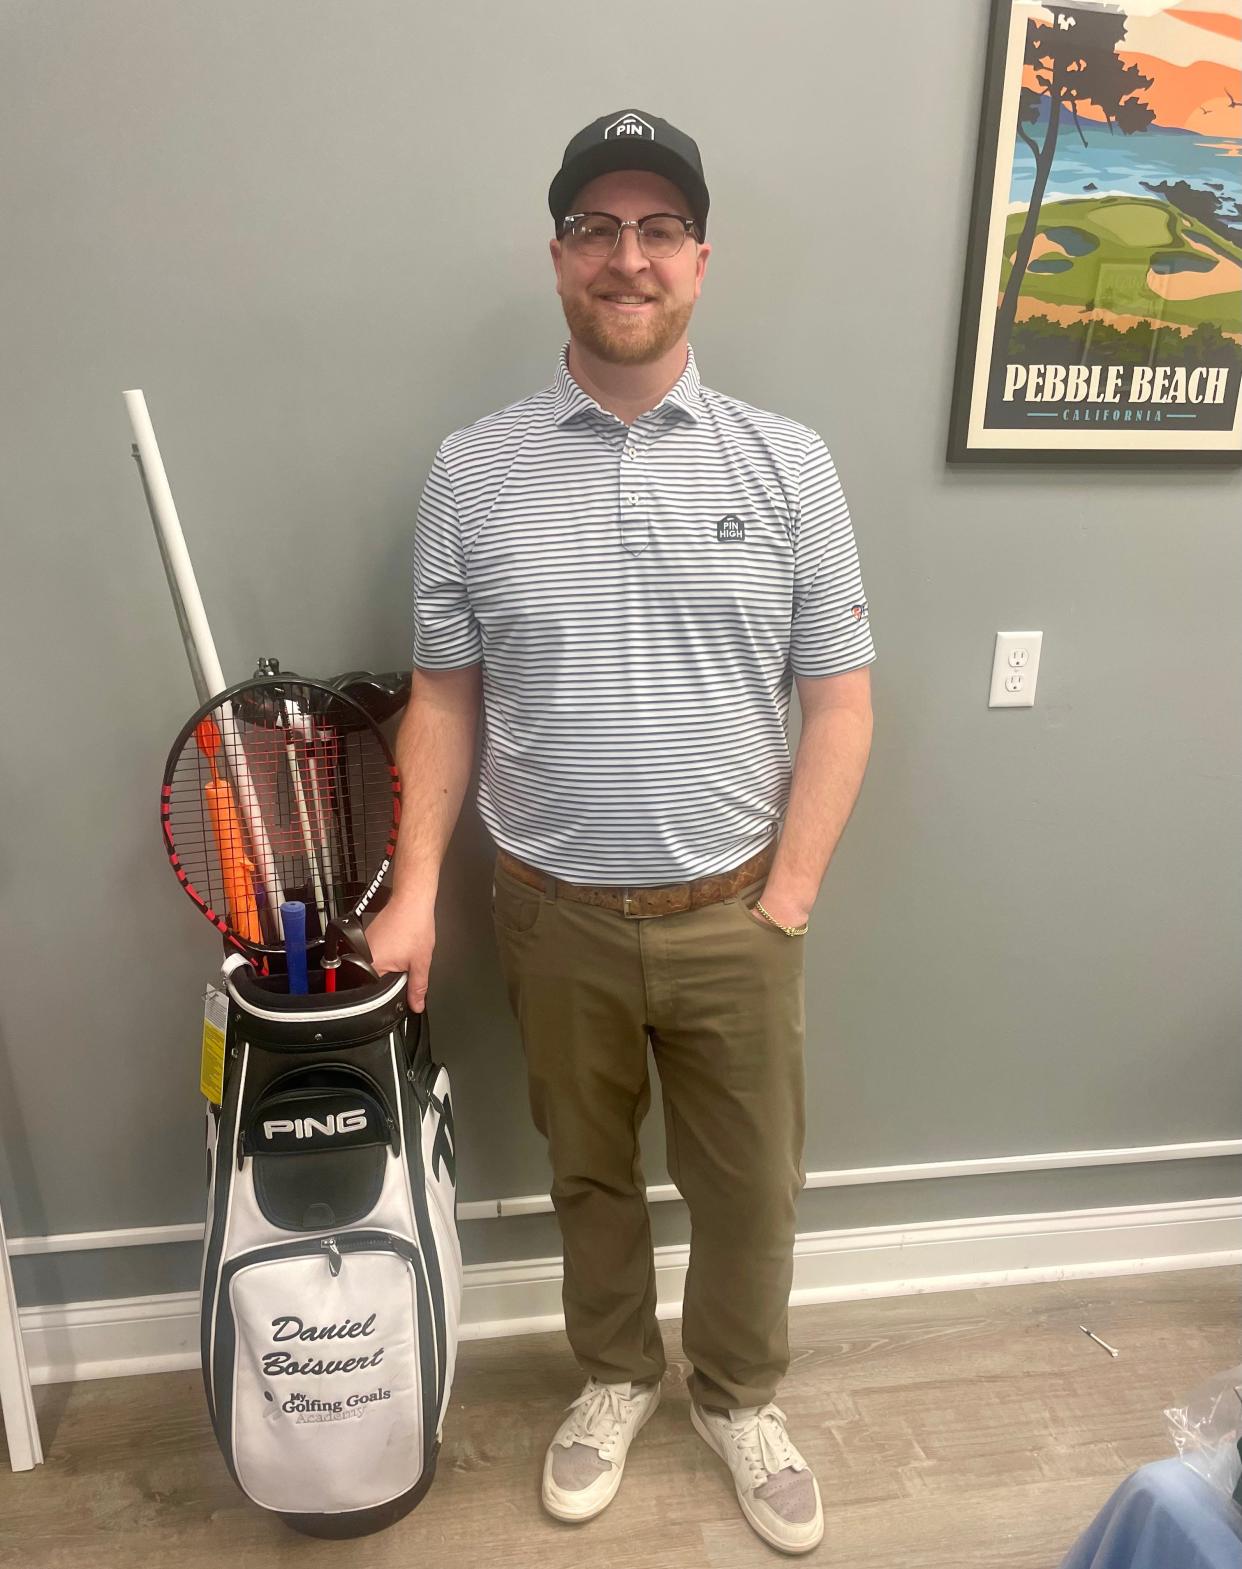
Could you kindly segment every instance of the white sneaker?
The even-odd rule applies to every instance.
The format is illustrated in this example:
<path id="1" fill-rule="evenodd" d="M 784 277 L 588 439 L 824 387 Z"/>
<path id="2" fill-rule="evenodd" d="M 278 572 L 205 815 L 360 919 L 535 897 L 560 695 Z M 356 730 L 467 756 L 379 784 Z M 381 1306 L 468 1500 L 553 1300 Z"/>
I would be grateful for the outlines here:
<path id="1" fill-rule="evenodd" d="M 591 1378 L 578 1398 L 567 1408 L 568 1413 L 549 1446 L 543 1470 L 542 1501 L 549 1513 L 562 1521 L 581 1522 L 593 1518 L 609 1504 L 619 1489 L 629 1445 L 659 1405 L 661 1385 L 606 1384 Z"/>
<path id="2" fill-rule="evenodd" d="M 757 1534 L 772 1546 L 790 1554 L 808 1552 L 822 1540 L 824 1529 L 821 1496 L 813 1473 L 788 1436 L 785 1413 L 773 1404 L 721 1413 L 703 1410 L 692 1400 L 690 1417 L 697 1432 L 730 1468 L 741 1510 Z"/>

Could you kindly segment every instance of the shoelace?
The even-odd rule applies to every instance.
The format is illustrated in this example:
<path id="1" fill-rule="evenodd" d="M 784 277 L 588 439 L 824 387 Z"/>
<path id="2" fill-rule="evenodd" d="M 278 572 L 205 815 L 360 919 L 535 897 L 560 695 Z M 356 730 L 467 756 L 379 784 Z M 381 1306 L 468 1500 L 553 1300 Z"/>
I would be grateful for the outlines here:
<path id="1" fill-rule="evenodd" d="M 576 1414 L 574 1423 L 567 1437 L 573 1442 L 579 1442 L 598 1449 L 602 1458 L 611 1459 L 611 1447 L 623 1422 L 623 1399 L 617 1387 L 591 1380 L 585 1390 L 565 1409 Z"/>
<path id="2" fill-rule="evenodd" d="M 785 1426 L 787 1419 L 785 1413 L 772 1403 L 759 1409 L 754 1416 L 740 1424 L 730 1423 L 730 1433 L 746 1460 L 756 1485 L 762 1485 L 768 1478 L 789 1467 L 802 1468 L 795 1454 Z"/>

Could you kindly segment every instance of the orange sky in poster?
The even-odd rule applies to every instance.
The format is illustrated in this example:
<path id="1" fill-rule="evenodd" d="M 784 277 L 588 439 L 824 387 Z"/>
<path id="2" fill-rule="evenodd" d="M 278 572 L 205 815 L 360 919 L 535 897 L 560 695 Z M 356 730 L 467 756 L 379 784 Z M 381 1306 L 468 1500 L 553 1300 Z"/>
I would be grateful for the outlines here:
<path id="1" fill-rule="evenodd" d="M 1222 136 L 1242 136 L 1242 108 L 1230 108 L 1226 91 L 1236 99 L 1242 99 L 1242 73 L 1229 73 L 1218 64 L 1202 61 L 1183 67 L 1150 56 L 1130 53 L 1124 49 L 1117 51 L 1125 63 L 1137 65 L 1144 75 L 1153 78 L 1153 86 L 1139 95 L 1155 112 L 1158 125 L 1208 132 Z"/>
<path id="2" fill-rule="evenodd" d="M 1185 38 L 1193 41 L 1195 28 L 1213 37 L 1201 39 L 1205 53 L 1217 57 L 1178 64 L 1160 55 L 1121 47 L 1119 57 L 1155 80 L 1152 87 L 1138 94 L 1155 112 L 1157 125 L 1190 130 L 1208 136 L 1242 138 L 1242 69 L 1238 63 L 1222 64 L 1223 57 L 1234 53 L 1213 42 L 1218 37 L 1242 43 L 1242 15 L 1218 10 L 1184 9 L 1174 5 L 1164 11 L 1160 22 L 1166 30 L 1172 22 L 1186 27 Z M 1151 19 L 1136 15 L 1131 18 L 1130 37 L 1154 25 Z M 1102 118 L 1093 104 L 1080 109 L 1080 117 L 1098 124 Z M 1041 91 L 1031 67 L 1024 67 L 1023 83 L 1033 91 Z M 1237 107 L 1229 105 L 1230 96 L 1239 101 Z M 1171 43 L 1168 35 L 1160 43 Z"/>
<path id="3" fill-rule="evenodd" d="M 1227 38 L 1242 41 L 1242 14 L 1235 16 L 1214 12 L 1183 10 L 1179 8 L 1171 13 L 1177 20 L 1198 26 L 1208 31 L 1218 33 Z"/>

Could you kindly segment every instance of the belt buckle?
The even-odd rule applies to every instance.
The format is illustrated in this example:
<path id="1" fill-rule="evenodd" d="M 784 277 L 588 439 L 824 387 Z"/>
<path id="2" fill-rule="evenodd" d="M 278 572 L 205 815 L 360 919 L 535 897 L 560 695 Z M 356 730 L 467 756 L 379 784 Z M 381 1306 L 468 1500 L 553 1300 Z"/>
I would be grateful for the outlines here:
<path id="1" fill-rule="evenodd" d="M 631 888 L 627 885 L 622 888 L 622 914 L 627 919 L 643 919 L 644 917 L 640 914 L 631 910 Z"/>

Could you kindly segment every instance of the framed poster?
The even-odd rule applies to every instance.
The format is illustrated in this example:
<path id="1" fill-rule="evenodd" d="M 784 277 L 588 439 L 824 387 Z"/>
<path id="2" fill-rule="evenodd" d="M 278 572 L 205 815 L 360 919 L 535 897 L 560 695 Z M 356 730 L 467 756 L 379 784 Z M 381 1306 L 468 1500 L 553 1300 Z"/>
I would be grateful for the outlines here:
<path id="1" fill-rule="evenodd" d="M 948 455 L 951 460 L 1242 464 L 1242 0 L 1065 0 L 994 0 Z"/>

